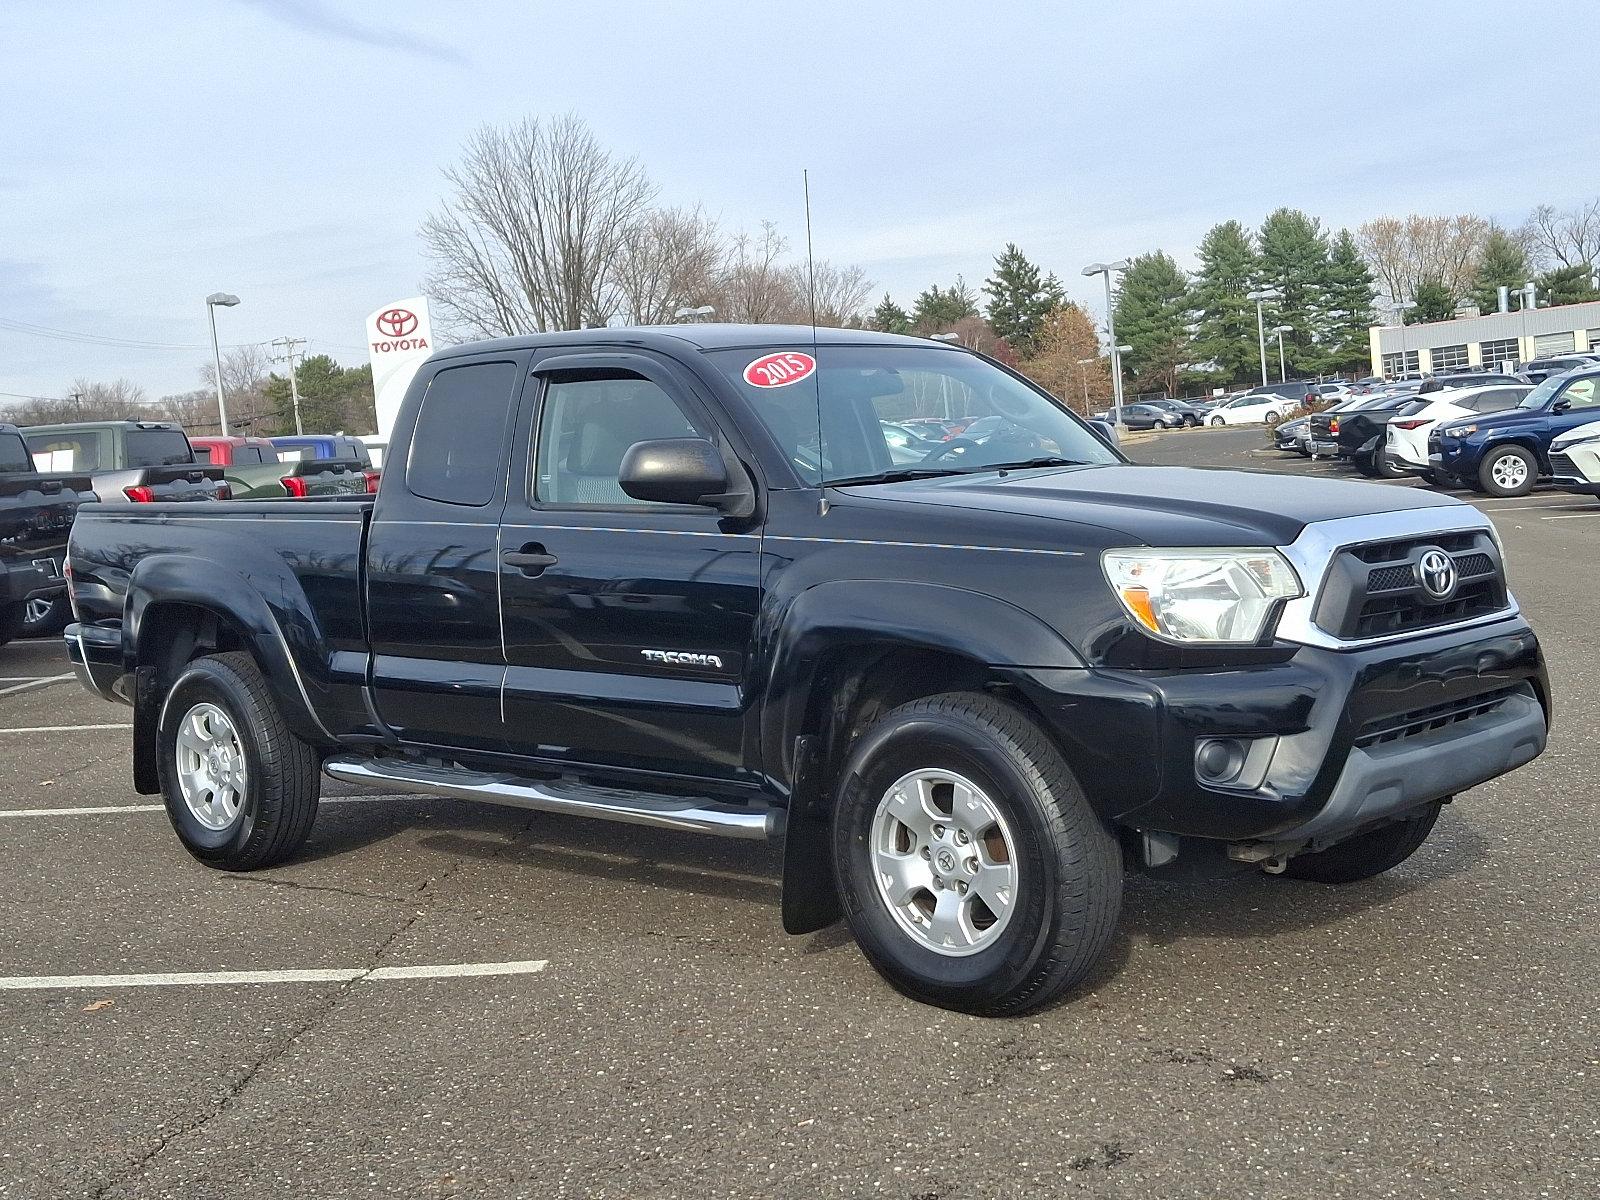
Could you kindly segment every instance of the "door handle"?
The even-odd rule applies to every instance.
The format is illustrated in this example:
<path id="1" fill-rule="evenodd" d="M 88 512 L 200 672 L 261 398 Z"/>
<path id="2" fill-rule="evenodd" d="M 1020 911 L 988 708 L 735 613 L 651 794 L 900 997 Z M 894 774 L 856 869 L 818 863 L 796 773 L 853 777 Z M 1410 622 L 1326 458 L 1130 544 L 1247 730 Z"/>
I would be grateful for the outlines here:
<path id="1" fill-rule="evenodd" d="M 547 552 L 542 544 L 530 543 L 515 551 L 504 551 L 501 556 L 502 562 L 507 565 L 519 568 L 526 575 L 535 576 L 558 561 L 557 556 Z"/>

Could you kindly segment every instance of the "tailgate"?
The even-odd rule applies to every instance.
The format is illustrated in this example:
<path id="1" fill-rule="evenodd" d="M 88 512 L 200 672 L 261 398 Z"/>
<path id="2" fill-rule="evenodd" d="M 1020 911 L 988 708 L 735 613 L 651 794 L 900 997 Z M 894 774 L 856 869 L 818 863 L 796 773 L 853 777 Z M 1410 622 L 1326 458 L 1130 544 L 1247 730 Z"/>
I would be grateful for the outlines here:
<path id="1" fill-rule="evenodd" d="M 89 476 L 30 473 L 0 475 L 0 601 L 26 600 L 34 593 L 60 585 L 67 540 L 79 505 L 95 500 Z"/>
<path id="2" fill-rule="evenodd" d="M 217 499 L 219 487 L 225 477 L 223 467 L 191 463 L 172 465 L 152 466 L 140 468 L 133 486 L 148 487 L 156 501 L 193 501 Z"/>
<path id="3" fill-rule="evenodd" d="M 288 469 L 283 473 L 283 478 L 299 478 L 306 483 L 306 495 L 313 497 L 337 495 L 366 495 L 368 490 L 367 468 L 357 460 L 317 459 L 304 459 L 290 464 L 284 464 Z"/>

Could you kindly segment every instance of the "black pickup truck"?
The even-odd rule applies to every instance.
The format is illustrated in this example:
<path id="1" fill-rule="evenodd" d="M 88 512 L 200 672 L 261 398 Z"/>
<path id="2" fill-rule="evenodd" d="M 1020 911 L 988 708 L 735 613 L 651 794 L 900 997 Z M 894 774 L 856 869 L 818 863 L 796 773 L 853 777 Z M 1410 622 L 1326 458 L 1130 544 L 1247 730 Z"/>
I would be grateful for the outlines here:
<path id="1" fill-rule="evenodd" d="M 1088 974 L 1114 937 L 1125 869 L 1194 874 L 1247 869 L 1338 884 L 1377 875 L 1416 851 L 1451 796 L 1529 761 L 1544 749 L 1550 700 L 1539 645 L 1508 589 L 1498 538 L 1478 510 L 1443 496 L 1367 484 L 1130 464 L 1061 404 L 1011 370 L 954 345 L 858 331 L 710 325 L 550 334 L 467 344 L 437 353 L 416 375 L 393 432 L 394 452 L 375 499 L 87 507 L 73 533 L 71 658 L 88 687 L 134 705 L 133 776 L 138 791 L 161 794 L 182 844 L 204 863 L 232 871 L 268 866 L 294 853 L 312 829 L 320 771 L 342 780 L 727 837 L 783 839 L 783 921 L 799 933 L 844 917 L 873 966 L 911 996 L 972 1012 L 1009 1015 L 1043 1005 Z M 945 411 L 1001 418 L 1016 435 L 944 441 L 910 465 L 891 456 L 884 425 Z"/>
<path id="2" fill-rule="evenodd" d="M 0 423 L 0 645 L 44 625 L 66 602 L 66 581 L 63 574 L 69 532 L 79 505 L 96 500 L 88 477 L 80 475 L 37 472 L 17 426 Z M 57 633 L 65 621 L 48 630 Z"/>

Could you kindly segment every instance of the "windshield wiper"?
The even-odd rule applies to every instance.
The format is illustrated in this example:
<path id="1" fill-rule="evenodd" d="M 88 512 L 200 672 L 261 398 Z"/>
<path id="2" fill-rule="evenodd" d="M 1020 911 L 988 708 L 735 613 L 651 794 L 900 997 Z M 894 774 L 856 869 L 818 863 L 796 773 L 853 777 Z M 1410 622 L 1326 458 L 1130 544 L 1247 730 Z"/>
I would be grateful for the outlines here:
<path id="1" fill-rule="evenodd" d="M 1029 459 L 1002 463 L 986 464 L 986 468 L 1004 471 L 1009 470 L 1057 466 L 1080 466 L 1101 465 L 1082 460 L 1074 460 L 1056 456 L 1042 456 Z"/>
<path id="2" fill-rule="evenodd" d="M 972 473 L 968 470 L 957 468 L 924 468 L 910 467 L 885 472 L 828 480 L 826 486 L 844 486 L 861 484 L 902 482 L 911 480 Z"/>

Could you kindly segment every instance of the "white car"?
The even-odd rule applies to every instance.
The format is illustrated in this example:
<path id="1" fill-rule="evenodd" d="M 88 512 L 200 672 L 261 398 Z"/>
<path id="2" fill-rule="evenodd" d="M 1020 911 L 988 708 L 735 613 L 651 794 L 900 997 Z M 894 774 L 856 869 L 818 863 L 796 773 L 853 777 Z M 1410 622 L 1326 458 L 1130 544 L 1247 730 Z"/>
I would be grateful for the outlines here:
<path id="1" fill-rule="evenodd" d="M 1566 491 L 1591 495 L 1600 495 L 1600 420 L 1569 429 L 1552 440 L 1550 450 L 1550 460 L 1555 483 Z"/>
<path id="2" fill-rule="evenodd" d="M 1213 409 L 1207 418 L 1208 423 L 1213 426 L 1255 424 L 1275 425 L 1289 411 L 1295 407 L 1295 402 L 1285 397 L 1270 393 L 1264 394 L 1248 393 Z"/>
<path id="3" fill-rule="evenodd" d="M 1465 388 L 1450 388 L 1420 396 L 1388 421 L 1386 428 L 1385 455 L 1390 465 L 1404 471 L 1426 471 L 1429 466 L 1429 435 L 1441 422 L 1483 413 L 1497 412 L 1516 407 L 1532 389 L 1531 385 L 1509 382 Z"/>

